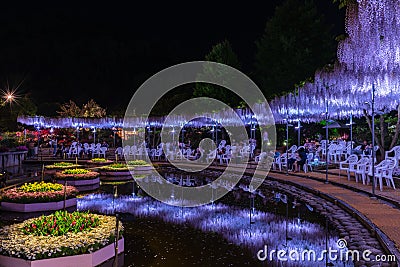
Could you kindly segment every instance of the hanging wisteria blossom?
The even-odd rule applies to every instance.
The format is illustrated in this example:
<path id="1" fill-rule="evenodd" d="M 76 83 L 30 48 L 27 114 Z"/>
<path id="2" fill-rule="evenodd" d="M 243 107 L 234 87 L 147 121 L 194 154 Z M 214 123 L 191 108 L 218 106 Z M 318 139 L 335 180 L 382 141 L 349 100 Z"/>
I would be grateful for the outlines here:
<path id="1" fill-rule="evenodd" d="M 313 122 L 322 120 L 328 106 L 329 117 L 343 119 L 351 116 L 362 116 L 365 108 L 370 114 L 369 107 L 366 102 L 372 102 L 372 87 L 375 87 L 375 109 L 386 112 L 396 109 L 399 103 L 400 91 L 400 0 L 358 0 L 357 3 L 349 4 L 346 14 L 346 32 L 348 36 L 339 43 L 337 52 L 338 60 L 331 71 L 322 70 L 315 73 L 314 83 L 307 83 L 301 88 L 297 97 L 292 94 L 275 98 L 270 104 L 272 111 L 277 122 L 292 121 L 299 119 L 306 122 Z"/>

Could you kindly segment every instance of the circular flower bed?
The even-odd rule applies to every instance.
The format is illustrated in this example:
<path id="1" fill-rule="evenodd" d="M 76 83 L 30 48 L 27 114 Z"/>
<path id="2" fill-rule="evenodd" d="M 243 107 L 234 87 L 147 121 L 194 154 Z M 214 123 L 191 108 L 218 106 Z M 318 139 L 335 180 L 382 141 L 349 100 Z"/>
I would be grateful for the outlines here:
<path id="1" fill-rule="evenodd" d="M 54 177 L 57 179 L 66 180 L 64 179 L 71 180 L 83 180 L 87 179 L 87 180 L 96 178 L 100 175 L 99 174 L 98 172 L 91 171 L 84 169 L 80 169 L 76 168 L 78 169 L 67 169 L 61 172 L 57 172 Z"/>
<path id="2" fill-rule="evenodd" d="M 130 166 L 149 166 L 151 165 L 146 162 L 147 161 L 141 160 L 132 160 L 134 161 L 129 161 L 126 163 Z"/>
<path id="3" fill-rule="evenodd" d="M 51 215 L 29 219 L 21 223 L 3 227 L 0 231 L 0 242 L 2 245 L 0 249 L 0 254 L 7 256 L 23 258 L 23 259 L 34 260 L 67 256 L 89 253 L 93 252 L 114 242 L 115 238 L 115 218 L 110 216 L 97 215 L 86 212 L 77 212 L 69 213 L 65 211 L 58 211 Z M 119 229 L 123 230 L 122 224 L 120 223 Z"/>
<path id="4" fill-rule="evenodd" d="M 147 177 L 148 177 L 148 175 L 144 175 L 142 174 L 140 175 L 133 175 L 133 178 L 136 179 L 143 179 Z"/>
<path id="5" fill-rule="evenodd" d="M 104 158 L 94 158 L 89 161 L 96 163 L 101 163 L 109 161 Z"/>
<path id="6" fill-rule="evenodd" d="M 64 198 L 64 186 L 60 184 L 49 183 L 43 182 L 35 182 L 33 183 L 25 184 L 18 188 L 14 188 L 4 191 L 1 195 L 1 200 L 5 202 L 18 203 L 36 203 L 53 202 L 62 201 Z M 66 193 L 67 199 L 74 198 L 78 192 L 76 188 L 72 186 L 66 186 Z"/>
<path id="7" fill-rule="evenodd" d="M 120 163 L 115 163 L 105 166 L 99 168 L 100 170 L 109 171 L 119 172 L 122 171 L 129 171 L 128 166 L 126 164 Z"/>
<path id="8" fill-rule="evenodd" d="M 51 170 L 53 169 L 60 170 L 75 168 L 80 167 L 82 166 L 74 163 L 64 162 L 58 162 L 51 165 L 46 165 L 45 168 Z"/>
<path id="9" fill-rule="evenodd" d="M 153 168 L 150 164 L 143 160 L 134 160 L 132 161 L 128 161 L 127 163 L 129 167 L 136 171 L 149 171 Z"/>
<path id="10" fill-rule="evenodd" d="M 99 168 L 99 171 L 102 176 L 111 176 L 112 178 L 103 177 L 100 179 L 105 180 L 127 180 L 131 179 L 131 174 L 129 169 L 127 165 L 122 163 L 115 163 L 105 166 Z"/>
<path id="11" fill-rule="evenodd" d="M 108 160 L 104 158 L 93 158 L 93 159 L 86 161 L 90 164 L 99 164 L 97 165 L 109 164 L 113 162 L 110 160 Z"/>

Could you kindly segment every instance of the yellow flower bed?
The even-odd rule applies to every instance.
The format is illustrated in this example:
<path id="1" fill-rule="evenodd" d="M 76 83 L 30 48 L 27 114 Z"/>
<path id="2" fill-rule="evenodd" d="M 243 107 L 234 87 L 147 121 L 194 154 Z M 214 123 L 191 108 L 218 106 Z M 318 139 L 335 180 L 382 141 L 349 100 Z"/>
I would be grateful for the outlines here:
<path id="1" fill-rule="evenodd" d="M 20 191 L 21 190 L 25 192 L 49 192 L 60 191 L 63 189 L 63 185 L 59 184 L 51 183 L 47 183 L 42 181 L 42 182 L 25 183 L 25 184 L 20 187 Z"/>
<path id="2" fill-rule="evenodd" d="M 81 167 L 81 165 L 73 163 L 65 162 L 60 162 L 50 165 L 46 165 L 45 168 L 50 170 L 51 169 L 65 169 Z"/>
<path id="3" fill-rule="evenodd" d="M 14 224 L 10 226 L 6 226 L 0 229 L 0 254 L 13 257 L 17 257 L 32 260 L 75 255 L 89 253 L 95 251 L 112 243 L 115 239 L 115 218 L 110 216 L 98 215 L 93 215 L 98 217 L 100 221 L 100 226 L 93 228 L 90 231 L 74 233 L 69 232 L 61 236 L 40 236 L 24 234 L 22 230 L 25 224 L 33 223 L 37 218 L 28 219 L 22 223 Z M 121 222 L 119 228 L 123 230 Z"/>
<path id="4" fill-rule="evenodd" d="M 104 158 L 94 158 L 90 160 L 92 161 L 90 162 L 103 163 L 108 161 Z"/>

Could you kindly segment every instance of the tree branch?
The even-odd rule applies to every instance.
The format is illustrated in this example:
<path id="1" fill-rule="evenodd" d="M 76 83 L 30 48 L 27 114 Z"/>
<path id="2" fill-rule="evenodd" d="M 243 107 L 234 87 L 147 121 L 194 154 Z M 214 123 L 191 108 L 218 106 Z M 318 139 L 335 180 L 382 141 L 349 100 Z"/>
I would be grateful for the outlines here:
<path id="1" fill-rule="evenodd" d="M 398 117 L 395 130 L 395 134 L 390 145 L 389 150 L 393 148 L 397 143 L 399 137 L 400 131 L 400 105 L 398 105 L 397 110 L 398 108 L 397 113 L 397 115 Z"/>

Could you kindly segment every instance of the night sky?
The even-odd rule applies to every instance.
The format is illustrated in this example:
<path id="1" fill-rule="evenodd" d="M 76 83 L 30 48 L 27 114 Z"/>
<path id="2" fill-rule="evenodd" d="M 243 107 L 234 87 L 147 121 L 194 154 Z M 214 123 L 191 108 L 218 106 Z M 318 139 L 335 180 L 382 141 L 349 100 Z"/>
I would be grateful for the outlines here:
<path id="1" fill-rule="evenodd" d="M 134 7 L 134 1 L 129 5 L 116 2 L 75 4 L 65 1 L 25 3 L 8 1 L 1 4 L 0 13 L 0 88 L 5 88 L 7 80 L 11 86 L 23 81 L 18 93 L 29 95 L 39 107 L 39 112 L 47 113 L 55 103 L 62 103 L 71 99 L 81 104 L 92 98 L 110 111 L 125 106 L 138 86 L 156 72 L 177 63 L 196 60 L 203 60 L 213 45 L 225 39 L 230 41 L 242 64 L 244 73 L 251 73 L 255 52 L 255 41 L 262 36 L 266 22 L 273 14 L 275 6 L 283 1 L 274 0 L 251 2 L 243 1 L 239 6 L 236 2 L 214 3 L 201 1 L 176 4 L 166 1 L 159 3 L 148 1 Z M 328 22 L 335 25 L 335 35 L 343 33 L 344 13 L 328 0 L 318 0 L 319 9 L 326 15 Z"/>

